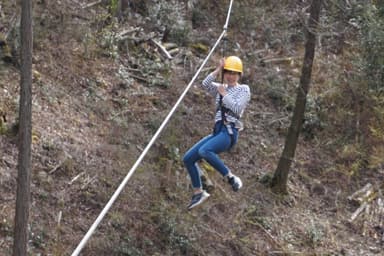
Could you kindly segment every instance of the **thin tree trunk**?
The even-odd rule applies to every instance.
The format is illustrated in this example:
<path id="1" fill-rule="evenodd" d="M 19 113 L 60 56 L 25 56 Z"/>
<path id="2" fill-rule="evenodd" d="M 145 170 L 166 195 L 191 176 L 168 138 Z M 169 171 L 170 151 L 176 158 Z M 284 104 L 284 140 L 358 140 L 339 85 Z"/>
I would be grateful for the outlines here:
<path id="1" fill-rule="evenodd" d="M 18 168 L 17 186 L 16 207 L 14 233 L 13 256 L 27 256 L 28 230 L 29 211 L 30 197 L 30 178 L 31 144 L 31 122 L 32 110 L 31 111 L 32 78 L 32 4 L 31 0 L 21 0 L 22 7 L 21 26 L 20 32 L 21 36 L 21 68 L 20 73 L 21 77 L 20 82 L 19 122 L 19 145 Z"/>
<path id="2" fill-rule="evenodd" d="M 313 0 L 310 9 L 310 15 L 308 25 L 307 41 L 305 47 L 305 53 L 300 82 L 297 92 L 296 102 L 292 119 L 286 139 L 284 149 L 271 183 L 272 190 L 277 193 L 287 194 L 287 183 L 289 170 L 294 157 L 299 135 L 302 128 L 306 103 L 306 98 L 310 85 L 312 68 L 315 52 L 316 36 L 315 32 L 318 25 L 322 0 Z"/>

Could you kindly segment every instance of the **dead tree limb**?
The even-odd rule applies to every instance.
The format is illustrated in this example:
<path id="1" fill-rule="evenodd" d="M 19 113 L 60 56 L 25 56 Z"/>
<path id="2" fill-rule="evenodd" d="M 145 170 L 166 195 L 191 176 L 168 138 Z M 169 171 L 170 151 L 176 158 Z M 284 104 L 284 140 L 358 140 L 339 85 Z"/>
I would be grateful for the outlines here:
<path id="1" fill-rule="evenodd" d="M 92 2 L 83 6 L 82 9 L 87 9 L 98 5 L 102 3 L 104 1 L 102 0 L 98 0 L 93 2 Z"/>
<path id="2" fill-rule="evenodd" d="M 172 59 L 173 58 L 170 53 L 166 50 L 166 48 L 161 45 L 161 44 L 157 42 L 153 39 L 151 39 L 151 42 L 153 42 L 165 55 L 168 59 Z"/>

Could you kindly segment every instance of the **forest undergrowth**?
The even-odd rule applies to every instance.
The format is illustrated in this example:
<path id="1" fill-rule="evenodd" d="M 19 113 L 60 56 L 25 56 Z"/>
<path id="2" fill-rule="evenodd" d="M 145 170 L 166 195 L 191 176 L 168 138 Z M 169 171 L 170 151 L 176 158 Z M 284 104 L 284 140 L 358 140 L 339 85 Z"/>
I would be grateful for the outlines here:
<path id="1" fill-rule="evenodd" d="M 288 182 L 289 195 L 276 195 L 266 186 L 277 165 L 289 125 L 301 72 L 309 1 L 235 1 L 225 46 L 221 44 L 132 178 L 83 250 L 83 255 L 378 255 L 383 251 L 383 200 L 384 148 L 382 76 L 383 52 L 382 6 L 374 1 L 325 1 L 322 12 L 311 85 L 303 128 Z M 192 77 L 221 31 L 228 5 L 217 1 L 122 1 L 125 5 L 117 6 L 118 1 L 75 1 L 65 0 L 57 2 L 35 0 L 34 8 L 32 171 L 29 255 L 67 255 L 71 254 L 145 147 Z M 211 132 L 214 106 L 211 98 L 196 86 L 214 67 L 223 54 L 229 55 L 238 55 L 243 59 L 245 69 L 242 81 L 251 87 L 252 98 L 244 116 L 245 130 L 241 132 L 239 143 L 231 152 L 222 154 L 226 164 L 243 179 L 244 189 L 235 194 L 215 170 L 205 163 L 204 169 L 213 185 L 210 199 L 194 211 L 185 210 L 191 195 L 190 181 L 181 161 L 185 151 L 199 139 Z M 17 165 L 17 140 L 19 79 L 18 70 L 18 16 L 14 10 L 20 7 L 12 0 L 0 4 L 0 201 L 0 255 L 11 255 L 13 236 Z M 165 55 L 164 49 L 172 55 L 172 60 Z"/>

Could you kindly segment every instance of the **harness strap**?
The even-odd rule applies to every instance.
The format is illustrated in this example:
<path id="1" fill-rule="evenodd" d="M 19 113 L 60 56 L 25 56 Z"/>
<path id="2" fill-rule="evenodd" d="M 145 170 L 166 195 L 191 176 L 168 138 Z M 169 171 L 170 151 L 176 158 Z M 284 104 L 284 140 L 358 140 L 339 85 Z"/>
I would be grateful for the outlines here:
<path id="1" fill-rule="evenodd" d="M 226 124 L 226 126 L 228 133 L 230 136 L 231 142 L 230 147 L 228 151 L 234 146 L 235 142 L 234 133 L 232 128 L 231 123 L 227 123 L 229 124 Z"/>
<path id="2" fill-rule="evenodd" d="M 228 109 L 223 106 L 223 102 L 222 101 L 223 97 L 220 93 L 219 102 L 219 106 L 217 110 L 217 111 L 221 110 L 221 120 L 223 123 L 227 121 L 225 115 L 226 111 L 225 113 L 225 110 Z"/>
<path id="3" fill-rule="evenodd" d="M 221 106 L 217 107 L 216 112 L 220 110 L 221 110 L 221 114 L 223 119 L 223 112 L 224 114 L 224 119 L 225 117 L 225 113 L 231 114 L 230 115 L 235 117 L 236 119 L 240 119 L 240 116 L 235 113 L 231 110 L 230 109 L 223 106 L 219 107 Z"/>
<path id="4" fill-rule="evenodd" d="M 230 151 L 230 150 L 235 144 L 235 139 L 234 127 L 232 127 L 233 123 L 226 123 L 219 121 L 217 122 L 216 122 L 214 127 L 213 130 L 212 134 L 215 135 L 220 132 L 223 127 L 225 127 L 227 131 L 231 141 L 230 142 L 230 146 L 228 150 L 226 151 Z"/>
<path id="5" fill-rule="evenodd" d="M 221 110 L 221 120 L 220 122 L 221 126 L 225 126 L 227 130 L 231 140 L 230 147 L 228 150 L 228 151 L 233 147 L 235 142 L 234 133 L 232 128 L 231 123 L 227 122 L 226 118 L 225 113 L 230 111 L 229 109 L 224 107 L 222 103 L 222 99 L 223 97 L 224 96 L 220 95 L 219 102 L 219 107 L 217 111 L 220 110 Z"/>

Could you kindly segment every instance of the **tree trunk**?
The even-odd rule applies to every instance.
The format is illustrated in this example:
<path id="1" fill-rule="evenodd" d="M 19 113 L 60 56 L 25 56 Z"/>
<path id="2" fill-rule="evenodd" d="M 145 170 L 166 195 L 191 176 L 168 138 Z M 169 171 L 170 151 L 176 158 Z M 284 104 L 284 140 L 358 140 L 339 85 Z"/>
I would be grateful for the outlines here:
<path id="1" fill-rule="evenodd" d="M 14 233 L 13 256 L 27 256 L 28 230 L 29 209 L 30 199 L 30 172 L 31 150 L 31 122 L 32 110 L 31 111 L 32 80 L 32 4 L 31 0 L 21 0 L 22 9 L 21 26 L 20 32 L 21 36 L 21 68 L 20 73 L 21 77 L 20 82 L 19 123 L 20 121 L 19 138 L 18 174 L 17 181 L 17 185 L 16 208 Z"/>
<path id="2" fill-rule="evenodd" d="M 120 21 L 121 20 L 123 19 L 124 12 L 125 13 L 129 6 L 129 1 L 127 0 L 118 0 L 116 10 L 115 9 L 116 13 L 116 15 Z"/>
<path id="3" fill-rule="evenodd" d="M 272 179 L 271 186 L 272 190 L 276 193 L 287 194 L 287 183 L 289 170 L 294 157 L 299 135 L 302 127 L 306 103 L 306 99 L 310 84 L 313 61 L 315 52 L 316 36 L 315 31 L 317 27 L 319 19 L 322 0 L 313 0 L 310 9 L 310 15 L 308 24 L 307 39 L 305 47 L 305 53 L 299 87 L 298 88 L 294 111 L 290 127 L 289 128 L 285 143 L 284 149 L 276 170 Z"/>

